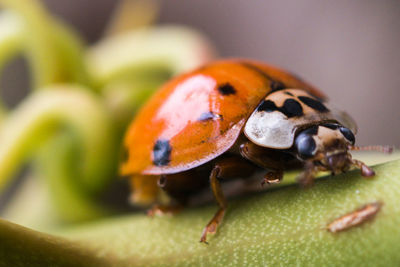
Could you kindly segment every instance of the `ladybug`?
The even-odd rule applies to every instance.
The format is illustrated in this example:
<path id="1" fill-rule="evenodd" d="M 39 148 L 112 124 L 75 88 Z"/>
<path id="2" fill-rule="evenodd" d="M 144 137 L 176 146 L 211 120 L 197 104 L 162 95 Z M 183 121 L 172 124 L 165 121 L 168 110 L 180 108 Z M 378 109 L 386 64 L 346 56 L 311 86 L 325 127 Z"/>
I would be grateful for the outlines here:
<path id="1" fill-rule="evenodd" d="M 306 186 L 311 184 L 316 173 L 320 171 L 329 171 L 334 174 L 346 171 L 353 167 L 359 167 L 363 176 L 374 176 L 374 171 L 362 162 L 351 158 L 349 150 L 361 149 L 355 146 L 356 125 L 350 116 L 329 106 L 325 101 L 325 95 L 298 77 L 284 70 L 257 61 L 232 59 L 216 61 L 177 77 L 166 83 L 144 106 L 129 127 L 124 140 L 124 146 L 127 156 L 120 168 L 121 175 L 129 175 L 133 191 L 131 198 L 133 203 L 145 205 L 162 202 L 165 193 L 172 201 L 163 206 L 155 206 L 152 212 L 164 212 L 173 211 L 178 205 L 184 205 L 192 195 L 209 186 L 219 206 L 218 211 L 203 230 L 200 241 L 206 243 L 208 233 L 215 233 L 222 220 L 227 207 L 227 202 L 221 187 L 221 183 L 231 179 L 248 177 L 257 171 L 263 170 L 266 174 L 260 179 L 263 184 L 278 183 L 282 178 L 284 169 L 301 166 L 304 170 L 298 178 L 301 185 Z"/>

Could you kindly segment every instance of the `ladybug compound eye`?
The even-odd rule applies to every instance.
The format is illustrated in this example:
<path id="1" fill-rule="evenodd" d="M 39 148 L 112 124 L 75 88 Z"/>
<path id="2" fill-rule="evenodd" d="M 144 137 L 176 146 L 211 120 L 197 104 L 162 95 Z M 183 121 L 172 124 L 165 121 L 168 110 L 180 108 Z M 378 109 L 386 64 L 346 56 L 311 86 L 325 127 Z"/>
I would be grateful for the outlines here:
<path id="1" fill-rule="evenodd" d="M 308 158 L 313 157 L 316 153 L 316 143 L 314 139 L 310 134 L 306 132 L 301 132 L 297 137 L 295 143 L 299 156 L 303 158 Z"/>
<path id="2" fill-rule="evenodd" d="M 345 138 L 353 145 L 355 142 L 355 137 L 351 130 L 347 129 L 349 128 L 344 127 L 340 127 L 340 131 Z"/>

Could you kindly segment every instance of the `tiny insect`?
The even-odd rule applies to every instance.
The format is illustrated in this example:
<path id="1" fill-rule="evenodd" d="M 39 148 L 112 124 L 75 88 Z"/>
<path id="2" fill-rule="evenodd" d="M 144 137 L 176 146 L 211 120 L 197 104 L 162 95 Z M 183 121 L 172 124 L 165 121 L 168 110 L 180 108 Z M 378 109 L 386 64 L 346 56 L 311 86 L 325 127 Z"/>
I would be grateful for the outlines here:
<path id="1" fill-rule="evenodd" d="M 362 162 L 352 158 L 349 151 L 364 149 L 354 146 L 357 129 L 353 119 L 345 112 L 337 110 L 326 103 L 324 94 L 298 77 L 284 70 L 259 62 L 248 60 L 223 60 L 213 62 L 189 73 L 178 76 L 165 84 L 143 107 L 131 124 L 125 136 L 124 145 L 127 157 L 120 166 L 121 175 L 130 177 L 132 191 L 131 200 L 134 204 L 153 205 L 151 214 L 178 210 L 200 191 L 210 187 L 220 208 L 204 229 L 200 241 L 206 243 L 208 234 L 215 233 L 223 218 L 227 207 L 227 201 L 221 188 L 221 183 L 233 179 L 246 178 L 259 171 L 263 171 L 264 175 L 260 179 L 260 184 L 273 184 L 281 181 L 284 170 L 296 167 L 304 168 L 298 179 L 302 186 L 310 186 L 317 172 L 322 171 L 329 171 L 334 174 L 346 171 L 353 167 L 360 168 L 363 176 L 369 177 L 375 174 L 373 170 Z M 154 205 L 161 202 L 166 193 L 169 197 L 169 203 L 161 205 Z M 374 146 L 367 149 L 390 151 L 388 147 Z"/>
<path id="2" fill-rule="evenodd" d="M 333 233 L 346 230 L 350 228 L 361 224 L 371 219 L 378 213 L 381 208 L 382 204 L 379 202 L 374 202 L 365 205 L 359 209 L 358 209 L 336 219 L 327 226 L 327 230 Z"/>

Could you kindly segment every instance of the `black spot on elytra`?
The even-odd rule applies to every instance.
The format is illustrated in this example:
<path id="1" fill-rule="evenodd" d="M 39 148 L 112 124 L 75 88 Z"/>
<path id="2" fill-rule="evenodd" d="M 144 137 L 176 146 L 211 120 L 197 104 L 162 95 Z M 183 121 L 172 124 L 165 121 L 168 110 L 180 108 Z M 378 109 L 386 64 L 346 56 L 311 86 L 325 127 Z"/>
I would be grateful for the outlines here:
<path id="1" fill-rule="evenodd" d="M 283 93 L 290 96 L 295 96 L 291 93 L 286 91 L 286 92 Z"/>
<path id="2" fill-rule="evenodd" d="M 206 121 L 211 120 L 218 119 L 222 118 L 222 116 L 218 114 L 212 113 L 214 112 L 208 111 L 210 112 L 205 112 L 201 114 L 197 120 L 200 121 Z"/>
<path id="3" fill-rule="evenodd" d="M 271 89 L 273 92 L 276 91 L 282 90 L 286 88 L 284 84 L 282 82 L 276 81 L 271 81 L 270 84 Z"/>
<path id="4" fill-rule="evenodd" d="M 355 143 L 355 137 L 351 130 L 345 127 L 340 127 L 340 131 L 345 138 L 353 144 Z"/>
<path id="5" fill-rule="evenodd" d="M 230 84 L 228 83 L 224 83 L 226 84 L 223 84 L 219 86 L 218 87 L 218 91 L 223 95 L 231 95 L 236 93 L 236 89 Z"/>
<path id="6" fill-rule="evenodd" d="M 292 99 L 286 99 L 282 107 L 277 107 L 273 101 L 269 100 L 265 100 L 261 102 L 257 108 L 257 111 L 263 111 L 268 112 L 279 111 L 289 118 L 294 117 L 302 116 L 303 114 L 303 110 L 301 105 L 296 100 Z"/>
<path id="7" fill-rule="evenodd" d="M 153 147 L 153 164 L 157 166 L 164 166 L 169 164 L 170 160 L 171 151 L 172 149 L 170 145 L 168 140 L 163 139 L 158 139 Z"/>
<path id="8" fill-rule="evenodd" d="M 302 116 L 303 114 L 303 110 L 301 104 L 296 101 L 297 100 L 291 99 L 286 99 L 281 109 L 280 107 L 281 112 L 285 114 L 288 118 Z"/>
<path id="9" fill-rule="evenodd" d="M 305 96 L 299 96 L 298 98 L 305 104 L 311 108 L 312 108 L 318 111 L 323 112 L 327 112 L 329 111 L 325 105 L 321 102 L 315 99 Z"/>

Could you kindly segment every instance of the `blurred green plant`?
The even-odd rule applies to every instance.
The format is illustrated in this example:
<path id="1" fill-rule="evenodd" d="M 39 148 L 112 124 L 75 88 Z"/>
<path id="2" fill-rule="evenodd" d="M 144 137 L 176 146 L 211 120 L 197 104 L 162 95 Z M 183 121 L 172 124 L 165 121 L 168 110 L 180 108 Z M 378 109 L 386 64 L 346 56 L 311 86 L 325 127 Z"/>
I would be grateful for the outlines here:
<path id="1" fill-rule="evenodd" d="M 25 163 L 30 162 L 33 176 L 45 188 L 44 192 L 50 195 L 35 206 L 10 204 L 2 215 L 16 222 L 36 228 L 44 228 L 61 223 L 69 223 L 92 219 L 109 214 L 109 210 L 99 203 L 98 198 L 116 178 L 120 147 L 123 133 L 139 106 L 170 76 L 203 64 L 213 57 L 213 48 L 205 37 L 191 29 L 180 26 L 148 26 L 157 11 L 148 1 L 125 1 L 124 4 L 131 2 L 132 20 L 125 14 L 116 14 L 106 37 L 92 46 L 86 46 L 77 34 L 66 25 L 49 14 L 38 0 L 0 0 L 1 11 L 0 16 L 0 67 L 2 68 L 17 55 L 21 54 L 27 58 L 32 79 L 32 91 L 15 109 L 9 110 L 5 105 L 1 105 L 0 144 L 0 193 L 4 191 Z M 53 220 L 45 224 L 26 215 L 42 216 L 40 210 L 52 205 Z M 27 201 L 32 201 L 17 194 L 14 198 Z M 29 190 L 20 190 L 27 196 L 31 197 Z M 36 214 L 27 210 L 36 209 Z M 126 10 L 119 8 L 120 13 Z M 25 214 L 24 218 L 17 214 Z"/>

